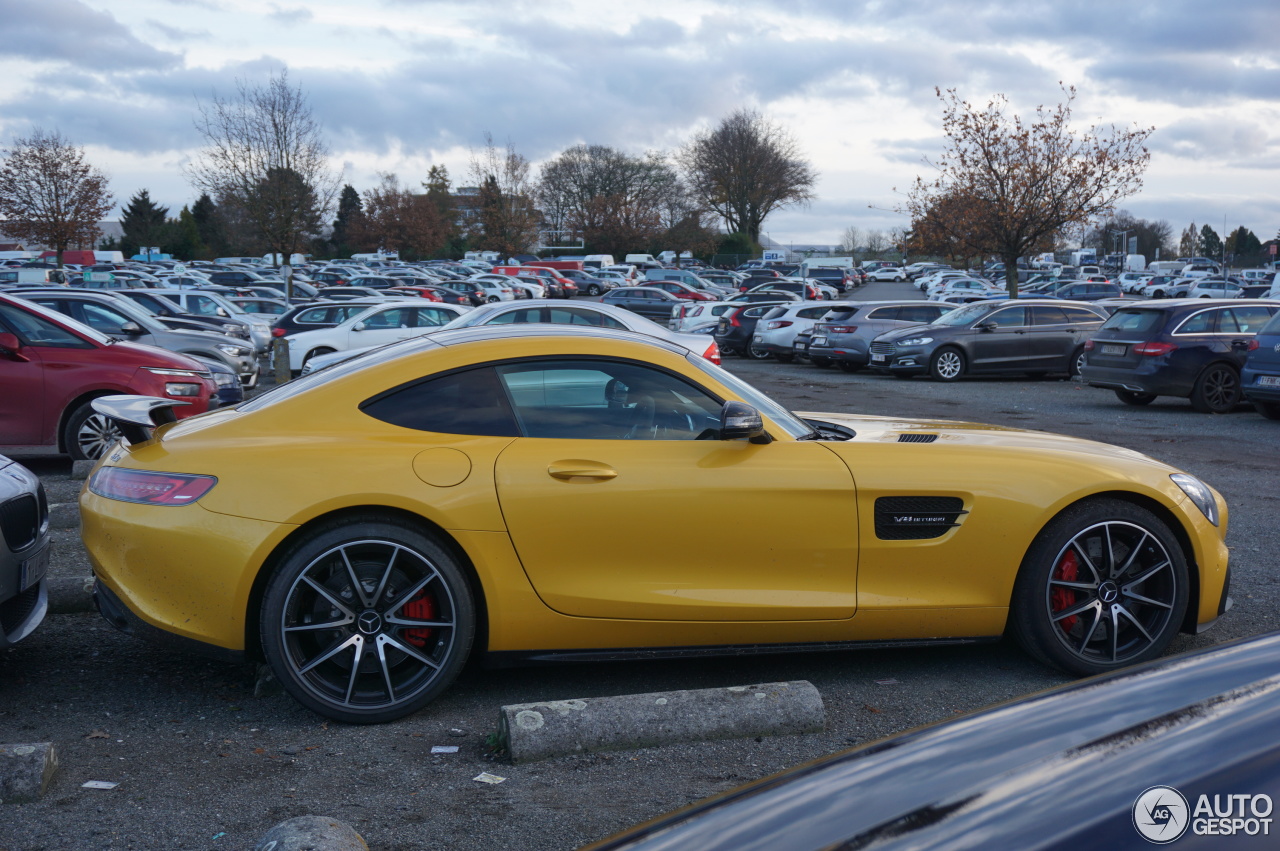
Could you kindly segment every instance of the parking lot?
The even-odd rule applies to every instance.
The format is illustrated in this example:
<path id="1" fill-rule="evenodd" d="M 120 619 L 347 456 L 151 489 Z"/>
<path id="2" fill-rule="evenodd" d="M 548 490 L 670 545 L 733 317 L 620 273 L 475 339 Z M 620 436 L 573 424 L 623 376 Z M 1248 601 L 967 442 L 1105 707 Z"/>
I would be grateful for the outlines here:
<path id="1" fill-rule="evenodd" d="M 355 827 L 373 849 L 479 848 L 569 849 L 672 809 L 799 762 L 1065 681 L 1064 676 L 1035 664 L 1008 643 L 949 648 L 827 653 L 695 661 L 568 665 L 492 670 L 473 665 L 443 697 L 409 719 L 370 728 L 326 723 L 281 693 L 255 694 L 255 667 L 211 662 L 121 635 L 93 613 L 51 615 L 37 633 L 0 657 L 0 742 L 56 742 L 63 759 L 59 775 L 41 802 L 9 806 L 0 822 L 0 849 L 131 848 L 247 848 L 273 824 L 299 814 L 329 814 Z M 1161 398 L 1145 409 L 1122 406 L 1111 392 L 1064 380 L 980 379 L 948 384 L 730 357 L 725 365 L 792 409 L 967 420 L 1058 432 L 1118 444 L 1179 466 L 1218 487 L 1230 506 L 1234 610 L 1201 637 L 1180 636 L 1174 649 L 1191 649 L 1275 629 L 1280 602 L 1271 556 L 1280 546 L 1275 520 L 1280 494 L 1276 425 L 1246 408 L 1221 417 L 1195 413 L 1185 400 Z M 504 703 L 807 679 L 822 692 L 828 716 L 825 733 L 797 737 L 708 743 L 565 758 L 516 767 L 491 758 L 485 741 Z M 54 504 L 76 499 L 68 460 L 22 459 L 42 477 Z M 88 571 L 73 528 L 58 533 L 54 575 L 83 575 Z M 674 509 L 668 523 L 696 524 L 696 513 Z M 507 779 L 496 786 L 473 781 L 482 770 Z M 90 779 L 118 783 L 111 791 L 80 788 Z M 460 746 L 457 753 L 432 755 L 435 745 Z M 871 284 L 858 297 L 885 297 L 874 288 Z"/>

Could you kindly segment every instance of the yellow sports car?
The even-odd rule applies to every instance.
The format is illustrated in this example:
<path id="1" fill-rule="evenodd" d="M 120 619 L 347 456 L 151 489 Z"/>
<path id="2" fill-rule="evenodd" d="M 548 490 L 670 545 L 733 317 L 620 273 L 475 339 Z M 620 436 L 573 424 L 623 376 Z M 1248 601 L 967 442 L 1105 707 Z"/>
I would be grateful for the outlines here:
<path id="1" fill-rule="evenodd" d="M 1159 655 L 1177 632 L 1208 627 L 1229 605 L 1225 502 L 1200 480 L 1130 450 L 1056 435 L 965 423 L 788 412 L 738 378 L 677 345 L 614 329 L 527 326 L 463 329 L 397 343 L 285 384 L 241 406 L 172 423 L 172 400 L 110 396 L 95 405 L 118 423 L 126 439 L 100 461 L 81 496 L 83 527 L 103 615 L 126 630 L 163 634 L 223 655 L 263 657 L 294 698 L 324 716 L 354 723 L 384 722 L 415 711 L 446 689 L 472 653 L 515 659 L 593 659 L 976 641 L 1011 633 L 1035 658 L 1080 675 L 1104 671 Z"/>

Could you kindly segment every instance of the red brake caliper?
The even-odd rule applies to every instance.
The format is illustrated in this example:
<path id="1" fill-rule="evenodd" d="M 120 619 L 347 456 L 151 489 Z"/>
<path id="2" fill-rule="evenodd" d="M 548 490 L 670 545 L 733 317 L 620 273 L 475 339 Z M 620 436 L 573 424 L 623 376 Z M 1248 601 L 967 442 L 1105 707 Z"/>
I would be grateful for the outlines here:
<path id="1" fill-rule="evenodd" d="M 1079 564 L 1078 558 L 1074 550 L 1068 550 L 1057 566 L 1054 572 L 1054 579 L 1067 582 L 1074 582 L 1078 580 Z M 1056 613 L 1067 609 L 1075 604 L 1077 597 L 1075 590 L 1061 587 L 1056 587 L 1051 591 L 1050 600 L 1052 611 Z M 1059 621 L 1060 628 L 1065 632 L 1069 633 L 1078 621 L 1078 617 L 1073 615 Z"/>
<path id="2" fill-rule="evenodd" d="M 433 620 L 436 614 L 436 605 L 433 597 L 424 592 L 404 605 L 403 612 L 406 618 L 417 620 Z M 425 648 L 432 633 L 432 628 L 412 628 L 405 631 L 404 636 L 407 642 L 419 648 Z"/>

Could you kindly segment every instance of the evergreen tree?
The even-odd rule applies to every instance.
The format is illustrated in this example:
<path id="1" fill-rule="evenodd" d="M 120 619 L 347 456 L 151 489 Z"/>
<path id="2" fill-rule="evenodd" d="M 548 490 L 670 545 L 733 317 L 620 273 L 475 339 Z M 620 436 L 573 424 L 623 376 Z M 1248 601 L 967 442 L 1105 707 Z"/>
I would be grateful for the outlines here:
<path id="1" fill-rule="evenodd" d="M 131 198 L 129 204 L 125 207 L 120 221 L 123 233 L 121 241 L 125 255 L 130 256 L 147 247 L 164 247 L 161 242 L 169 208 L 155 205 L 150 198 L 148 190 L 142 189 Z"/>
<path id="2" fill-rule="evenodd" d="M 428 202 L 434 206 L 446 228 L 446 245 L 442 250 L 436 252 L 436 256 L 461 257 L 465 247 L 460 251 L 456 250 L 460 228 L 458 224 L 455 206 L 451 191 L 450 179 L 447 167 L 440 165 L 433 165 L 429 170 L 427 179 L 423 184 Z"/>
<path id="3" fill-rule="evenodd" d="M 169 220 L 166 227 L 168 234 L 165 242 L 166 250 L 178 259 L 187 260 L 194 259 L 202 254 L 205 247 L 202 242 L 199 228 L 191 210 L 185 205 L 181 211 L 178 218 Z"/>
<path id="4" fill-rule="evenodd" d="M 1221 257 L 1223 250 L 1223 244 L 1221 239 L 1217 233 L 1207 224 L 1201 229 L 1200 236 L 1200 249 L 1204 257 L 1215 260 Z"/>
<path id="5" fill-rule="evenodd" d="M 200 259 L 209 259 L 229 253 L 223 224 L 218 207 L 207 193 L 203 193 L 191 207 L 190 212 L 198 232 L 199 243 L 202 247 L 198 253 Z"/>
<path id="6" fill-rule="evenodd" d="M 336 256 L 349 256 L 351 252 L 351 245 L 354 232 L 359 230 L 358 226 L 363 214 L 363 208 L 360 196 L 350 184 L 345 184 L 340 192 L 336 216 L 330 240 Z"/>

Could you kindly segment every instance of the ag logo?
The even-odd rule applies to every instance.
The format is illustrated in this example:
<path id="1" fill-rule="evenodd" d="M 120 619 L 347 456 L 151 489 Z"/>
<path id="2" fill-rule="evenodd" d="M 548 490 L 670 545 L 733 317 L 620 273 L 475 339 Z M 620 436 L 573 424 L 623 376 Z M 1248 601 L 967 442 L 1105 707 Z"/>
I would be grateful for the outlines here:
<path id="1" fill-rule="evenodd" d="M 1180 838 L 1186 832 L 1190 819 L 1189 807 L 1185 798 L 1178 790 L 1168 786 L 1154 786 L 1143 792 L 1133 804 L 1132 817 L 1135 828 L 1142 837 L 1155 844 L 1168 844 Z"/>

